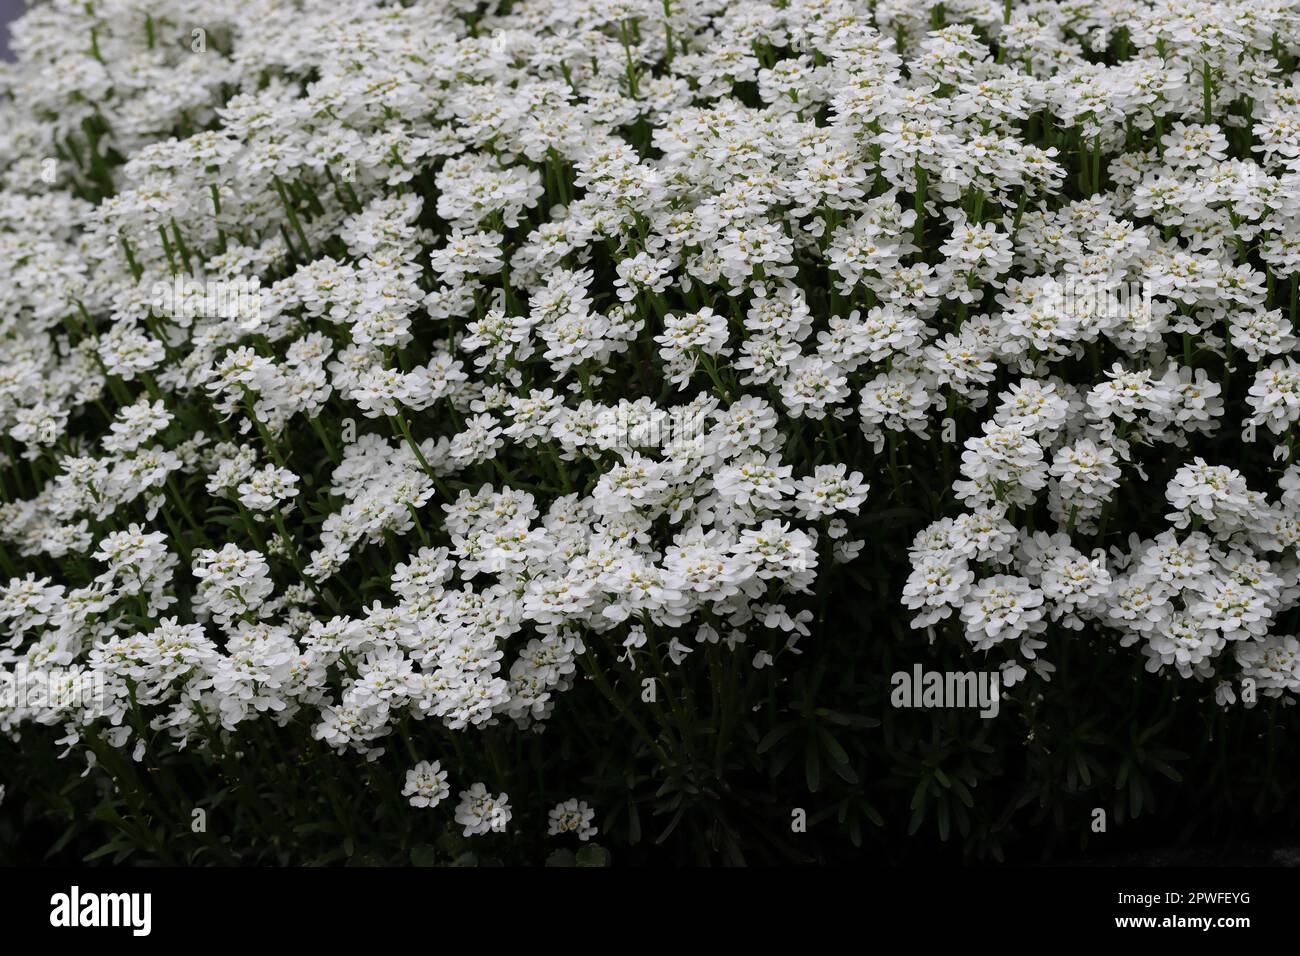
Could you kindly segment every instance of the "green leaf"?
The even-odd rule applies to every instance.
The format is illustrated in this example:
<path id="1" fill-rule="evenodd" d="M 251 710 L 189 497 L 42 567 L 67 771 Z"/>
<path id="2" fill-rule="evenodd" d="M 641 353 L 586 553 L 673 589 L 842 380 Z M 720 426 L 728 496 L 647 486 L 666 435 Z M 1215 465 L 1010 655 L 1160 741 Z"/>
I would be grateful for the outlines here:
<path id="1" fill-rule="evenodd" d="M 410 855 L 410 861 L 413 866 L 420 867 L 433 867 L 438 865 L 438 855 L 436 849 L 428 844 L 419 844 L 412 848 Z"/>
<path id="2" fill-rule="evenodd" d="M 851 762 L 848 754 L 835 738 L 825 728 L 818 728 L 818 732 L 828 754 L 834 762 L 847 765 Z"/>
<path id="3" fill-rule="evenodd" d="M 926 792 L 929 786 L 931 778 L 928 776 L 922 777 L 915 790 L 912 798 L 910 802 L 910 809 L 920 812 L 924 805 Z"/>
<path id="4" fill-rule="evenodd" d="M 89 862 L 101 858 L 117 851 L 118 847 L 115 842 L 105 845 L 83 857 L 83 862 Z"/>
<path id="5" fill-rule="evenodd" d="M 775 728 L 770 732 L 761 740 L 756 749 L 756 753 L 761 754 L 765 753 L 796 728 L 797 724 L 793 722 L 788 722 Z"/>
<path id="6" fill-rule="evenodd" d="M 609 867 L 610 854 L 606 849 L 596 844 L 590 844 L 580 849 L 575 858 L 578 867 Z"/>
<path id="7" fill-rule="evenodd" d="M 809 792 L 816 793 L 820 785 L 821 774 L 820 753 L 815 738 L 808 737 L 805 747 L 805 777 Z"/>

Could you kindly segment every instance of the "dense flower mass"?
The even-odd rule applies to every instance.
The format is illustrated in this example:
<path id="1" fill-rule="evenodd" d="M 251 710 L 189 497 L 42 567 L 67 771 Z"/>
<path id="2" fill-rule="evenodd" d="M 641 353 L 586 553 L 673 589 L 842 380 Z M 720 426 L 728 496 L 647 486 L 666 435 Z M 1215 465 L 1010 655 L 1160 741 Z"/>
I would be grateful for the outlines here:
<path id="1" fill-rule="evenodd" d="M 57 725 L 71 758 L 96 762 L 103 743 L 140 761 L 154 747 L 210 749 L 259 721 L 300 728 L 305 741 L 373 761 L 395 748 L 410 757 L 400 802 L 449 814 L 467 837 L 505 830 L 525 808 L 457 763 L 456 748 L 493 725 L 540 733 L 579 680 L 589 679 L 654 752 L 661 744 L 637 714 L 708 720 L 709 702 L 637 695 L 686 668 L 721 677 L 720 711 L 755 672 L 792 665 L 811 636 L 825 571 L 901 535 L 896 612 L 933 639 L 965 644 L 1006 680 L 1050 682 L 1065 645 L 1131 648 L 1157 680 L 1189 682 L 1212 708 L 1300 695 L 1300 463 L 1291 462 L 1300 410 L 1296 325 L 1300 250 L 1300 27 L 1291 0 L 1059 2 L 867 0 L 299 0 L 62 0 L 37 6 L 16 25 L 17 64 L 0 68 L 0 403 L 4 503 L 0 508 L 0 668 L 95 691 L 3 702 L 0 731 Z M 589 839 L 603 809 L 573 798 L 549 810 L 549 833 Z"/>

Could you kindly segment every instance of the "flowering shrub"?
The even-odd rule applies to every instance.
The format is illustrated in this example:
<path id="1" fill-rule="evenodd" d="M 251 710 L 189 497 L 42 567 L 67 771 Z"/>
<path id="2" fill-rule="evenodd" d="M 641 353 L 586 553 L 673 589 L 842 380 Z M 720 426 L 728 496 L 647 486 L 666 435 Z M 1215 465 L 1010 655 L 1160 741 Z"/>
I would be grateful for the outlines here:
<path id="1" fill-rule="evenodd" d="M 484 850 L 518 862 L 565 861 L 593 837 L 625 849 L 672 841 L 679 858 L 805 858 L 791 812 L 856 844 L 897 815 L 961 831 L 975 852 L 999 854 L 1012 812 L 1035 798 L 1064 826 L 1058 791 L 1085 795 L 1095 776 L 1130 818 L 1156 799 L 1146 768 L 1172 780 L 1185 753 L 1152 743 L 1170 723 L 1259 737 L 1258 709 L 1268 711 L 1268 801 L 1286 802 L 1274 757 L 1300 687 L 1300 464 L 1291 463 L 1300 398 L 1295 329 L 1300 253 L 1300 31 L 1289 0 L 1075 3 L 875 0 L 524 0 L 382 3 L 359 0 L 61 0 L 36 6 L 14 30 L 19 62 L 2 70 L 0 428 L 4 435 L 0 662 L 13 689 L 0 711 L 19 790 L 92 856 L 225 861 L 375 858 L 441 862 Z M 999 671 L 1008 701 L 998 726 L 888 712 L 889 670 L 926 657 Z M 1034 766 L 1006 814 L 971 793 L 1023 758 Z M 1102 733 L 1078 715 L 1112 710 L 1121 721 Z"/>

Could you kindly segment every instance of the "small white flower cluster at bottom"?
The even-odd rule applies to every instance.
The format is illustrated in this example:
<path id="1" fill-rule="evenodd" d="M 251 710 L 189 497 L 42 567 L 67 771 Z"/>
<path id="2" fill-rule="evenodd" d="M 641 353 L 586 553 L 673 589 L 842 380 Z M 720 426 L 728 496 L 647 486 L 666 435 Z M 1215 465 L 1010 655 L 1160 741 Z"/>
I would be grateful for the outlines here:
<path id="1" fill-rule="evenodd" d="M 483 782 L 477 782 L 459 794 L 460 801 L 455 811 L 454 821 L 463 827 L 465 837 L 505 831 L 513 816 L 506 792 L 493 796 Z M 433 808 L 449 795 L 448 775 L 438 761 L 418 761 L 407 773 L 402 795 L 408 798 L 411 806 L 421 808 Z M 574 832 L 583 843 L 599 832 L 593 824 L 595 813 L 584 801 L 573 798 L 556 805 L 549 813 L 548 835 L 553 836 Z M 0 788 L 0 800 L 4 789 Z"/>

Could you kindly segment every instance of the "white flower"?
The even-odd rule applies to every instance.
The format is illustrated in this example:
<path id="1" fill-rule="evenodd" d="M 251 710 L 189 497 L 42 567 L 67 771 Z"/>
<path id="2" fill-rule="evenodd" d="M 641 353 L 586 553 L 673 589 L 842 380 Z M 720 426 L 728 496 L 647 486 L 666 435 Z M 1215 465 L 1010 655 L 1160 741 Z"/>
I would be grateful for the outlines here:
<path id="1" fill-rule="evenodd" d="M 459 794 L 460 802 L 455 811 L 455 821 L 464 827 L 463 834 L 465 837 L 493 832 L 504 832 L 512 816 L 507 794 L 502 793 L 494 797 L 488 792 L 485 784 L 478 782 L 471 785 L 469 789 Z"/>
<path id="2" fill-rule="evenodd" d="M 836 465 L 821 465 L 816 467 L 812 476 L 800 479 L 796 484 L 799 490 L 795 504 L 802 514 L 809 517 L 826 516 L 841 510 L 857 514 L 861 505 L 866 499 L 869 486 L 862 481 L 862 475 L 859 471 L 847 475 L 847 466 L 841 463 Z"/>
<path id="3" fill-rule="evenodd" d="M 671 314 L 664 318 L 664 331 L 654 339 L 661 347 L 661 356 L 672 371 L 669 379 L 679 385 L 684 385 L 694 373 L 700 356 L 706 356 L 705 361 L 711 361 L 711 357 L 726 354 L 725 344 L 728 337 L 727 322 L 724 316 L 716 315 L 710 307 L 691 314 Z"/>
<path id="4" fill-rule="evenodd" d="M 1256 692 L 1267 697 L 1279 697 L 1285 692 L 1295 693 L 1300 690 L 1300 640 L 1290 635 L 1270 635 L 1262 640 L 1242 642 L 1235 647 L 1235 655 L 1245 677 L 1254 681 Z"/>
<path id="5" fill-rule="evenodd" d="M 597 834 L 598 830 L 592 823 L 596 814 L 586 803 L 575 798 L 571 798 L 558 804 L 548 812 L 548 835 L 554 836 L 573 832 L 581 841 L 585 842 Z"/>
<path id="6" fill-rule="evenodd" d="M 995 575 L 976 583 L 962 607 L 961 616 L 967 638 L 977 650 L 985 650 L 1000 642 L 1019 639 L 1041 632 L 1046 626 L 1043 617 L 1044 594 L 1024 578 L 1010 575 Z"/>
<path id="7" fill-rule="evenodd" d="M 281 506 L 281 502 L 292 500 L 298 493 L 297 485 L 298 477 L 289 469 L 268 465 L 262 469 L 254 472 L 238 486 L 239 501 L 252 511 L 269 511 Z"/>
<path id="8" fill-rule="evenodd" d="M 439 762 L 420 761 L 407 771 L 405 784 L 401 794 L 409 799 L 411 806 L 423 808 L 435 806 L 448 796 L 450 791 L 447 782 L 447 772 L 442 769 Z"/>
<path id="9" fill-rule="evenodd" d="M 263 606 L 273 589 L 266 560 L 259 552 L 242 550 L 233 544 L 227 544 L 218 550 L 202 549 L 193 553 L 192 573 L 199 581 L 197 593 L 197 606 L 210 613 L 222 624 L 250 613 L 254 614 Z"/>

